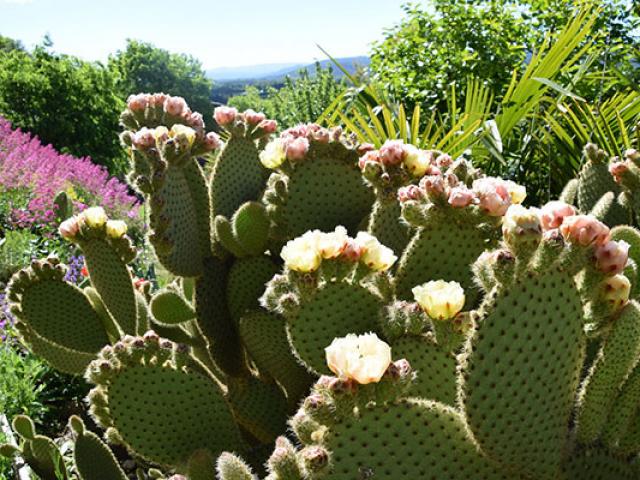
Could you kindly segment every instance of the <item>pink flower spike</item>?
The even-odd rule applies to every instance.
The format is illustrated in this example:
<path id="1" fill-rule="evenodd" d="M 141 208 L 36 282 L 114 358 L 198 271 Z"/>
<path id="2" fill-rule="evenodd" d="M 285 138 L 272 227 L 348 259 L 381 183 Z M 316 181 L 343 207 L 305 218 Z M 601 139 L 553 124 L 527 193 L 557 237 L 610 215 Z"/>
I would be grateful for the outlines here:
<path id="1" fill-rule="evenodd" d="M 262 129 L 266 134 L 272 134 L 276 132 L 277 128 L 277 121 L 275 120 L 269 119 L 265 119 L 259 123 L 258 128 Z"/>
<path id="2" fill-rule="evenodd" d="M 260 112 L 256 112 L 251 109 L 244 111 L 243 116 L 244 120 L 250 125 L 257 125 L 264 121 L 266 118 L 265 114 Z"/>
<path id="3" fill-rule="evenodd" d="M 387 140 L 380 149 L 380 156 L 381 160 L 384 165 L 396 165 L 401 164 L 406 154 L 404 144 L 401 140 Z"/>
<path id="4" fill-rule="evenodd" d="M 290 160 L 302 160 L 306 155 L 309 148 L 309 141 L 303 137 L 299 137 L 287 143 L 286 148 L 286 157 Z"/>
<path id="5" fill-rule="evenodd" d="M 168 96 L 164 103 L 164 110 L 169 114 L 177 117 L 182 115 L 188 108 L 185 100 L 181 97 L 174 97 Z"/>
<path id="6" fill-rule="evenodd" d="M 476 198 L 474 192 L 463 186 L 452 188 L 449 192 L 448 203 L 455 208 L 463 208 L 468 206 L 472 204 Z"/>
<path id="7" fill-rule="evenodd" d="M 597 266 L 599 270 L 608 275 L 615 275 L 623 272 L 628 262 L 628 254 L 630 246 L 627 242 L 621 241 L 608 241 L 608 242 L 597 248 L 595 253 Z"/>
<path id="8" fill-rule="evenodd" d="M 232 107 L 225 106 L 221 106 L 214 109 L 214 118 L 217 123 L 221 126 L 225 126 L 230 124 L 234 122 L 238 113 L 237 109 Z"/>
<path id="9" fill-rule="evenodd" d="M 576 215 L 566 217 L 560 227 L 560 230 L 564 238 L 569 242 L 578 244 L 582 246 L 587 246 L 593 244 L 600 246 L 609 241 L 610 232 L 608 227 L 591 215 Z"/>
<path id="10" fill-rule="evenodd" d="M 576 214 L 574 207 L 561 201 L 550 201 L 541 208 L 541 223 L 544 230 L 550 230 L 559 228 L 562 225 L 564 218 L 572 216 Z"/>

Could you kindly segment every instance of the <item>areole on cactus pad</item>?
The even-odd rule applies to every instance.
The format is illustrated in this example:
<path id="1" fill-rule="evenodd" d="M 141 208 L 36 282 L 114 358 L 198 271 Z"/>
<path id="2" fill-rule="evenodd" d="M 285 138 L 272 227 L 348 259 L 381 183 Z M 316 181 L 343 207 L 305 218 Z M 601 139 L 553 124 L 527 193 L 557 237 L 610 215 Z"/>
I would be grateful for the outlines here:
<path id="1" fill-rule="evenodd" d="M 130 264 L 134 257 L 125 222 L 108 218 L 99 205 L 61 223 L 59 233 L 85 253 L 90 284 L 83 290 L 64 281 L 65 267 L 55 258 L 37 261 L 13 277 L 7 293 L 22 339 L 31 350 L 62 371 L 85 376 L 94 387 L 86 400 L 101 431 L 92 432 L 75 416 L 71 421 L 75 447 L 75 472 L 84 480 L 126 478 L 108 444 L 123 445 L 131 455 L 157 467 L 138 477 L 200 480 L 431 479 L 615 480 L 640 479 L 640 280 L 640 235 L 638 231 L 640 156 L 635 150 L 612 162 L 596 146 L 586 146 L 583 170 L 561 197 L 537 209 L 522 206 L 527 190 L 509 180 L 485 176 L 471 161 L 390 139 L 378 149 L 358 143 L 339 128 L 310 124 L 291 127 L 273 139 L 278 125 L 260 113 L 219 106 L 214 116 L 223 138 L 206 130 L 204 119 L 177 96 L 140 94 L 130 98 L 122 119 L 122 140 L 131 157 L 131 180 L 148 205 L 149 239 L 159 262 L 173 278 L 155 292 L 134 285 Z M 44 480 L 70 479 L 54 441 L 36 434 L 32 422 L 21 416 L 13 424 L 23 440 L 20 447 L 1 446 L 1 455 L 21 455 Z"/>

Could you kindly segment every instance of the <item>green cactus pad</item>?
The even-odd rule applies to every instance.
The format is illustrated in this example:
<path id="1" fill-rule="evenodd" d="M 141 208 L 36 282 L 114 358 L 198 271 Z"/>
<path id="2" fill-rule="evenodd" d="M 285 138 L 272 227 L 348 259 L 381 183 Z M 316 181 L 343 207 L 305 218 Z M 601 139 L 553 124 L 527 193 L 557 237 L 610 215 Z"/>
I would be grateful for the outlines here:
<path id="1" fill-rule="evenodd" d="M 50 438 L 40 435 L 36 435 L 33 440 L 29 440 L 24 443 L 22 455 L 35 474 L 44 480 L 65 480 L 68 478 L 66 468 L 61 454 L 56 444 Z"/>
<path id="2" fill-rule="evenodd" d="M 275 383 L 267 384 L 254 377 L 242 378 L 230 379 L 228 383 L 228 391 L 227 398 L 239 424 L 248 431 L 257 439 L 263 443 L 270 443 L 278 436 L 285 433 L 287 428 L 287 401 L 281 389 Z"/>
<path id="3" fill-rule="evenodd" d="M 602 196 L 609 192 L 614 192 L 616 196 L 620 192 L 620 188 L 614 180 L 611 174 L 609 173 L 607 163 L 600 161 L 595 162 L 589 159 L 582 168 L 579 175 L 579 183 L 577 193 L 577 206 L 583 212 L 590 212 Z"/>
<path id="4" fill-rule="evenodd" d="M 95 359 L 97 352 L 93 353 L 87 353 L 69 349 L 48 341 L 38 335 L 32 331 L 26 331 L 21 334 L 32 352 L 36 355 L 43 358 L 54 368 L 62 372 L 74 375 L 83 375 L 89 363 Z"/>
<path id="5" fill-rule="evenodd" d="M 577 178 L 569 181 L 565 186 L 559 198 L 559 200 L 571 205 L 575 205 L 577 200 L 577 193 L 579 185 L 579 181 Z"/>
<path id="6" fill-rule="evenodd" d="M 257 478 L 252 472 L 249 466 L 242 460 L 232 453 L 225 452 L 221 454 L 216 463 L 216 468 L 219 480 L 257 480 Z"/>
<path id="7" fill-rule="evenodd" d="M 229 219 L 243 202 L 257 199 L 264 187 L 268 172 L 260 162 L 255 142 L 249 139 L 233 135 L 224 147 L 217 160 L 211 176 L 210 195 L 214 217 L 221 214 Z"/>
<path id="8" fill-rule="evenodd" d="M 590 213 L 607 225 L 611 227 L 618 225 L 625 225 L 631 223 L 631 210 L 619 202 L 618 198 L 614 192 L 607 192 L 596 203 Z"/>
<path id="9" fill-rule="evenodd" d="M 172 289 L 165 289 L 156 293 L 152 298 L 150 305 L 151 312 L 156 322 L 166 325 L 174 325 L 193 320 L 196 316 L 193 308 L 181 294 Z"/>
<path id="10" fill-rule="evenodd" d="M 640 412 L 639 410 L 631 420 L 624 436 L 620 440 L 616 448 L 617 452 L 627 456 L 633 456 L 640 453 Z"/>
<path id="11" fill-rule="evenodd" d="M 350 480 L 366 478 L 385 479 L 420 479 L 447 480 L 490 479 L 513 479 L 518 477 L 499 472 L 488 460 L 482 457 L 467 430 L 462 416 L 453 409 L 438 403 L 424 400 L 407 399 L 392 405 L 377 406 L 362 410 L 359 417 L 351 416 L 331 426 L 326 444 L 331 453 L 332 468 L 330 476 L 331 480 Z"/>
<path id="12" fill-rule="evenodd" d="M 287 193 L 283 205 L 273 205 L 277 232 L 283 240 L 294 238 L 310 230 L 332 231 L 337 225 L 343 225 L 351 235 L 355 233 L 361 221 L 371 210 L 374 198 L 372 191 L 364 184 L 357 166 L 357 155 L 343 146 L 333 144 L 312 147 L 307 157 L 297 165 L 289 175 L 287 182 Z"/>
<path id="13" fill-rule="evenodd" d="M 395 279 L 397 298 L 413 301 L 412 288 L 428 281 L 435 280 L 458 281 L 464 289 L 467 300 L 467 306 L 472 306 L 479 296 L 479 291 L 473 280 L 471 265 L 481 253 L 492 246 L 485 233 L 474 224 L 459 223 L 455 225 L 433 227 L 423 227 L 418 230 L 409 244 L 399 262 Z"/>
<path id="14" fill-rule="evenodd" d="M 233 230 L 233 235 L 244 251 L 251 255 L 261 255 L 265 250 L 267 244 L 270 227 L 270 222 L 265 207 L 261 203 L 255 202 L 247 202 L 238 209 L 232 218 Z"/>
<path id="15" fill-rule="evenodd" d="M 623 309 L 618 318 L 614 319 L 613 327 L 580 390 L 577 418 L 578 428 L 578 439 L 584 443 L 594 442 L 601 432 L 621 387 L 634 368 L 640 356 L 640 306 L 635 302 L 631 302 Z"/>
<path id="16" fill-rule="evenodd" d="M 211 251 L 211 233 L 210 229 L 211 221 L 211 206 L 207 183 L 205 179 L 205 175 L 202 168 L 199 164 L 197 159 L 193 159 L 184 166 L 183 171 L 184 177 L 188 185 L 194 209 L 198 222 L 199 241 L 200 253 L 203 258 L 209 255 Z"/>
<path id="17" fill-rule="evenodd" d="M 196 280 L 195 295 L 195 308 L 198 328 L 206 340 L 210 355 L 218 367 L 229 375 L 238 376 L 246 372 L 246 367 L 243 350 L 235 324 L 229 312 L 226 295 L 226 282 L 228 274 L 228 267 L 225 262 L 217 258 L 212 257 L 205 260 L 203 275 Z"/>
<path id="18" fill-rule="evenodd" d="M 216 480 L 215 463 L 215 458 L 211 453 L 206 450 L 195 451 L 188 461 L 187 476 L 189 480 Z"/>
<path id="19" fill-rule="evenodd" d="M 207 449 L 216 455 L 228 448 L 242 450 L 243 444 L 229 407 L 219 386 L 211 378 L 177 365 L 189 362 L 188 354 L 177 351 L 178 347 L 168 342 L 174 351 L 166 350 L 166 339 L 160 343 L 147 340 L 145 335 L 144 346 L 129 345 L 127 350 L 118 354 L 118 359 L 110 361 L 111 367 L 104 373 L 105 356 L 89 366 L 88 379 L 98 385 L 90 397 L 93 412 L 99 424 L 104 428 L 113 427 L 124 444 L 139 456 L 156 463 L 180 469 L 184 469 L 192 453 L 201 449 Z M 106 402 L 107 409 L 100 409 L 99 403 L 95 403 L 96 393 L 102 393 Z M 169 355 L 169 361 L 162 361 Z"/>
<path id="20" fill-rule="evenodd" d="M 259 308 L 259 304 L 258 300 L 264 292 L 266 283 L 278 272 L 279 268 L 269 257 L 262 256 L 236 259 L 229 272 L 226 291 L 229 310 L 233 320 L 237 323 L 242 315 L 251 310 L 255 310 Z"/>
<path id="21" fill-rule="evenodd" d="M 636 365 L 633 371 L 628 378 L 614 402 L 609 414 L 602 433 L 602 441 L 610 448 L 615 448 L 623 437 L 630 426 L 633 417 L 637 414 L 640 403 L 640 365 Z"/>
<path id="22" fill-rule="evenodd" d="M 431 338 L 408 335 L 394 340 L 391 345 L 394 359 L 407 359 L 416 373 L 417 377 L 407 395 L 429 399 L 449 405 L 455 405 L 457 392 L 456 375 L 457 364 L 455 355 L 440 348 Z"/>
<path id="23" fill-rule="evenodd" d="M 131 274 L 127 266 L 122 260 L 119 253 L 106 241 L 101 239 L 92 239 L 81 243 L 82 249 L 92 285 L 100 296 L 105 307 L 125 334 L 135 335 L 137 322 L 137 307 Z"/>
<path id="24" fill-rule="evenodd" d="M 290 407 L 296 406 L 300 398 L 308 392 L 313 377 L 300 365 L 292 353 L 287 337 L 284 318 L 267 312 L 257 311 L 244 315 L 240 321 L 239 327 L 242 340 L 249 354 L 260 371 L 273 377 L 286 391 Z"/>
<path id="25" fill-rule="evenodd" d="M 82 480 L 127 480 L 127 477 L 117 462 L 116 458 L 106 444 L 103 443 L 97 435 L 90 431 L 83 429 L 79 432 L 76 432 L 77 436 L 74 448 L 74 463 Z"/>
<path id="26" fill-rule="evenodd" d="M 381 299 L 366 289 L 357 285 L 338 283 L 330 283 L 317 291 L 314 297 L 303 303 L 295 316 L 287 319 L 287 329 L 290 341 L 296 355 L 313 374 L 326 374 L 331 373 L 326 365 L 325 348 L 329 346 L 336 337 L 343 337 L 349 334 L 361 334 L 377 330 L 379 312 L 382 305 Z"/>
<path id="27" fill-rule="evenodd" d="M 562 470 L 562 480 L 637 480 L 640 476 L 640 468 L 636 465 L 632 465 L 627 459 L 622 456 L 612 454 L 604 449 L 600 448 L 581 448 L 570 457 L 564 464 Z"/>
<path id="28" fill-rule="evenodd" d="M 167 270 L 176 275 L 190 277 L 194 277 L 202 274 L 202 252 L 206 250 L 206 246 L 200 245 L 201 233 L 199 224 L 200 220 L 198 205 L 194 204 L 190 185 L 182 168 L 170 166 L 166 171 L 163 184 L 155 196 L 162 204 L 159 215 L 169 222 L 165 229 L 160 235 L 153 235 L 149 238 L 154 246 L 159 260 Z M 154 229 L 158 230 L 157 222 L 161 221 L 157 219 L 151 222 Z M 169 245 L 165 246 L 167 240 Z"/>
<path id="29" fill-rule="evenodd" d="M 583 331 L 582 307 L 575 284 L 571 276 L 554 268 L 539 275 L 529 274 L 502 291 L 495 291 L 478 313 L 477 327 L 468 338 L 459 379 L 460 404 L 465 413 L 470 430 L 483 451 L 491 458 L 508 468 L 539 479 L 555 479 L 559 470 L 569 420 L 584 358 L 586 340 Z"/>
<path id="30" fill-rule="evenodd" d="M 399 202 L 394 199 L 389 200 L 383 199 L 378 199 L 374 204 L 367 230 L 371 234 L 377 238 L 382 244 L 392 249 L 397 256 L 401 255 L 411 238 L 411 232 L 409 227 L 401 218 L 401 208 Z"/>

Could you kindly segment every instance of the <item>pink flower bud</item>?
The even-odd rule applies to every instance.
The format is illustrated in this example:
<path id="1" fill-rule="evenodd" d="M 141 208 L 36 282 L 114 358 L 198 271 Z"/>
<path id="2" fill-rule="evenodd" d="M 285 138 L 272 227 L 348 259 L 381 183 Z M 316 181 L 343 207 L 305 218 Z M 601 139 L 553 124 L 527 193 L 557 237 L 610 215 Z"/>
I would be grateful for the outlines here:
<path id="1" fill-rule="evenodd" d="M 171 97 L 167 97 L 164 103 L 164 110 L 169 114 L 173 116 L 181 116 L 188 108 L 185 100 L 181 97 L 173 97 L 169 96 Z"/>
<path id="2" fill-rule="evenodd" d="M 331 141 L 336 142 L 340 141 L 343 132 L 342 127 L 338 126 L 330 129 L 330 131 Z"/>
<path id="3" fill-rule="evenodd" d="M 225 106 L 221 106 L 214 109 L 214 119 L 220 126 L 224 126 L 233 123 L 238 113 L 237 109 L 232 107 Z"/>
<path id="4" fill-rule="evenodd" d="M 380 159 L 379 152 L 376 150 L 370 150 L 372 151 L 368 151 L 361 157 L 360 158 L 358 164 L 360 169 L 363 170 L 367 162 L 380 163 Z"/>
<path id="5" fill-rule="evenodd" d="M 316 141 L 320 143 L 329 143 L 330 139 L 330 133 L 328 129 L 324 128 L 321 128 L 317 130 L 312 132 L 312 138 Z"/>
<path id="6" fill-rule="evenodd" d="M 384 165 L 396 165 L 401 164 L 405 156 L 405 152 L 404 143 L 400 140 L 387 140 L 380 149 L 380 156 L 381 160 Z"/>
<path id="7" fill-rule="evenodd" d="M 560 227 L 560 230 L 564 238 L 569 242 L 578 244 L 582 246 L 587 246 L 593 244 L 600 246 L 605 244 L 609 239 L 610 232 L 608 227 L 591 215 L 575 215 L 566 217 Z"/>
<path id="8" fill-rule="evenodd" d="M 149 104 L 156 107 L 160 106 L 161 107 L 163 106 L 166 100 L 169 96 L 167 94 L 161 93 L 155 93 L 149 97 Z"/>
<path id="9" fill-rule="evenodd" d="M 373 144 L 369 143 L 363 143 L 365 144 L 360 144 L 357 148 L 357 153 L 362 156 L 363 155 L 368 152 L 371 151 L 375 150 L 375 146 Z"/>
<path id="10" fill-rule="evenodd" d="M 414 185 L 410 185 L 408 186 L 400 188 L 397 193 L 398 200 L 402 203 L 411 200 L 420 200 L 423 196 L 423 192 L 418 186 Z"/>
<path id="11" fill-rule="evenodd" d="M 444 180 L 442 176 L 436 175 L 424 176 L 420 181 L 420 187 L 426 192 L 430 199 L 435 199 L 441 197 L 445 195 L 445 189 Z"/>
<path id="12" fill-rule="evenodd" d="M 623 175 L 627 173 L 629 169 L 629 165 L 624 161 L 616 161 L 609 164 L 609 171 L 614 178 L 617 183 L 620 183 Z"/>
<path id="13" fill-rule="evenodd" d="M 306 155 L 309 148 L 309 141 L 303 137 L 299 137 L 287 143 L 286 148 L 286 157 L 290 160 L 299 160 L 303 159 Z"/>
<path id="14" fill-rule="evenodd" d="M 77 216 L 72 216 L 61 223 L 59 227 L 59 233 L 63 238 L 71 240 L 76 236 L 79 231 L 79 224 Z"/>
<path id="15" fill-rule="evenodd" d="M 208 132 L 204 139 L 204 146 L 207 151 L 211 151 L 219 148 L 221 144 L 221 141 L 218 135 L 214 132 Z"/>
<path id="16" fill-rule="evenodd" d="M 574 207 L 561 201 L 550 201 L 542 207 L 540 217 L 543 230 L 550 230 L 559 228 L 562 225 L 564 218 L 572 216 L 576 214 Z"/>
<path id="17" fill-rule="evenodd" d="M 137 132 L 136 132 L 133 138 L 133 145 L 138 149 L 144 150 L 155 146 L 155 139 L 154 130 L 144 127 Z"/>
<path id="18" fill-rule="evenodd" d="M 604 273 L 611 275 L 622 273 L 627 264 L 628 258 L 628 253 L 630 246 L 627 242 L 621 241 L 609 241 L 603 245 L 598 247 L 595 252 L 597 268 Z"/>
<path id="19" fill-rule="evenodd" d="M 452 207 L 457 208 L 463 208 L 468 206 L 472 204 L 476 198 L 474 192 L 463 186 L 452 188 L 449 192 L 448 202 Z"/>
<path id="20" fill-rule="evenodd" d="M 189 126 L 196 130 L 200 130 L 204 129 L 204 122 L 202 114 L 198 112 L 189 112 L 185 116 L 185 120 L 188 125 Z"/>
<path id="21" fill-rule="evenodd" d="M 258 128 L 262 129 L 265 133 L 270 134 L 272 134 L 276 132 L 277 128 L 277 123 L 275 120 L 269 119 L 265 119 L 259 123 Z"/>
<path id="22" fill-rule="evenodd" d="M 453 161 L 450 155 L 446 154 L 440 154 L 435 160 L 435 164 L 441 169 L 446 169 L 451 165 Z"/>
<path id="23" fill-rule="evenodd" d="M 130 96 L 127 101 L 127 105 L 130 110 L 134 112 L 144 111 L 148 103 L 149 98 L 147 94 L 139 94 Z"/>
<path id="24" fill-rule="evenodd" d="M 264 121 L 266 118 L 265 114 L 261 112 L 256 112 L 252 109 L 248 109 L 243 113 L 243 117 L 246 122 L 250 125 L 257 125 Z"/>

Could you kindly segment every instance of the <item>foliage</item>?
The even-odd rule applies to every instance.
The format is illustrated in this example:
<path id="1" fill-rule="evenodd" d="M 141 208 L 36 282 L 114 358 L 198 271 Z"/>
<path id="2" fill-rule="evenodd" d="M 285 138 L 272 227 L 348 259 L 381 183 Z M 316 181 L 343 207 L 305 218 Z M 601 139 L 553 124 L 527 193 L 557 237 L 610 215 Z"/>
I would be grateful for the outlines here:
<path id="1" fill-rule="evenodd" d="M 24 50 L 24 47 L 21 42 L 5 36 L 0 35 L 0 52 L 8 52 L 14 50 Z"/>
<path id="2" fill-rule="evenodd" d="M 272 86 L 261 89 L 253 85 L 248 86 L 242 95 L 231 97 L 227 103 L 243 111 L 250 108 L 264 112 L 267 116 L 276 120 L 282 126 L 288 126 L 315 121 L 345 88 L 344 82 L 336 79 L 332 67 L 323 68 L 320 63 L 316 61 L 315 72 L 311 74 L 305 69 L 300 70 L 299 75 L 294 78 L 287 76 L 283 85 L 279 88 Z"/>
<path id="3" fill-rule="evenodd" d="M 61 152 L 79 156 L 91 156 L 95 162 L 105 166 L 115 174 L 124 168 L 123 152 L 114 134 L 118 127 L 118 113 L 123 102 L 118 96 L 111 73 L 99 64 L 89 63 L 70 56 L 53 54 L 43 46 L 37 46 L 33 52 L 18 50 L 0 52 L 0 112 L 16 126 L 37 134 L 44 144 L 51 144 Z"/>
<path id="4" fill-rule="evenodd" d="M 4 237 L 0 242 L 0 282 L 7 282 L 14 272 L 27 265 L 36 254 L 33 250 L 32 246 L 39 238 L 37 235 L 27 230 L 19 230 L 15 231 L 7 231 Z"/>
<path id="5" fill-rule="evenodd" d="M 128 39 L 126 48 L 110 56 L 108 64 L 109 68 L 115 77 L 118 91 L 122 98 L 126 98 L 130 95 L 148 91 L 155 91 L 184 97 L 195 109 L 203 114 L 205 118 L 210 118 L 213 110 L 209 99 L 212 83 L 205 75 L 200 62 L 192 56 L 181 54 L 174 54 L 166 50 L 160 49 L 149 43 Z"/>
<path id="6" fill-rule="evenodd" d="M 82 209 L 89 205 L 100 203 L 108 210 L 119 216 L 133 218 L 137 216 L 136 198 L 128 193 L 127 185 L 110 176 L 105 168 L 94 164 L 87 158 L 77 158 L 68 154 L 60 154 L 50 145 L 44 146 L 39 139 L 17 129 L 13 130 L 11 124 L 0 116 L 0 191 L 2 195 L 0 202 L 0 217 L 8 215 L 2 219 L 4 225 L 16 227 L 38 227 L 47 232 L 55 228 L 55 215 L 53 201 L 58 193 L 64 191 L 70 197 L 76 209 Z"/>

